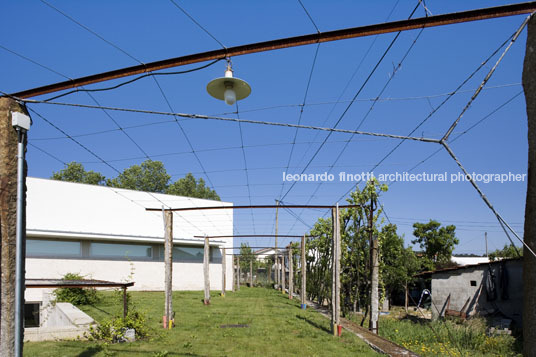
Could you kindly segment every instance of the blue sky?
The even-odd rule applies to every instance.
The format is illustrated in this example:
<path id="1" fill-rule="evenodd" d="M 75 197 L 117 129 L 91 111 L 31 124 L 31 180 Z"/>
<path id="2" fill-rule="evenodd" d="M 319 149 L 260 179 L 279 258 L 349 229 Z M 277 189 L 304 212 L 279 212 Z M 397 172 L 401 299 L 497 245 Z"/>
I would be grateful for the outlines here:
<path id="1" fill-rule="evenodd" d="M 178 123 L 171 117 L 37 104 L 29 107 L 72 136 L 93 133 L 75 138 L 119 171 L 148 157 L 163 161 L 174 181 L 191 171 L 211 184 L 224 200 L 240 205 L 273 203 L 287 193 L 283 202 L 297 204 L 344 204 L 344 195 L 353 185 L 347 182 L 298 183 L 292 187 L 282 181 L 282 172 L 301 173 L 328 133 L 319 131 L 202 120 L 180 119 Z M 101 39 L 40 1 L 9 2 L 2 5 L 5 16 L 0 26 L 3 35 L 0 41 L 0 91 L 14 92 L 63 80 L 157 60 L 221 48 L 219 44 L 169 1 L 108 1 L 76 2 L 51 0 L 47 2 L 97 34 Z M 524 15 L 434 28 L 402 33 L 336 127 L 353 130 L 364 119 L 360 130 L 406 135 L 436 107 L 521 25 Z M 334 127 L 396 34 L 386 35 L 326 43 L 314 45 L 241 56 L 232 59 L 235 75 L 251 83 L 252 95 L 238 103 L 239 117 L 245 119 Z M 301 0 L 314 22 L 314 26 L 298 1 L 175 1 L 225 47 L 315 32 L 351 27 L 408 18 L 417 1 L 323 1 Z M 527 173 L 526 113 L 521 78 L 526 35 L 526 28 L 507 54 L 486 87 L 460 121 L 451 138 L 457 137 L 503 104 L 509 102 L 450 145 L 469 172 L 482 173 Z M 457 226 L 458 253 L 484 253 L 484 232 L 488 232 L 490 250 L 502 247 L 508 241 L 494 217 L 468 182 L 398 182 L 380 199 L 391 222 L 396 223 L 409 243 L 413 222 L 434 219 Z M 91 94 L 103 106 L 236 117 L 235 109 L 209 96 L 204 88 L 211 79 L 222 76 L 226 65 L 223 60 L 205 69 L 187 74 L 145 78 L 115 90 Z M 83 162 L 86 168 L 114 177 L 117 173 L 33 113 L 28 153 L 29 175 L 46 178 L 70 161 Z M 394 139 L 333 133 L 304 172 L 309 173 L 369 172 L 399 141 Z M 439 138 L 456 118 L 497 59 L 497 54 L 413 135 Z M 526 182 L 481 183 L 482 190 L 508 222 L 522 235 Z M 373 172 L 377 174 L 408 171 L 440 147 L 434 143 L 405 142 Z M 275 210 L 235 211 L 235 233 L 273 234 Z M 303 234 L 326 210 L 293 210 L 300 219 L 281 209 L 280 234 Z M 511 3 L 507 1 L 430 1 L 425 2 L 432 15 Z M 418 167 L 415 172 L 456 174 L 460 170 L 444 150 Z M 96 105 L 88 93 L 75 93 L 56 101 Z M 86 87 L 101 88 L 125 81 L 121 79 Z M 274 241 L 250 240 L 251 245 L 271 245 Z M 424 17 L 424 9 L 420 6 L 413 17 Z M 113 123 L 125 128 L 131 140 Z M 177 69 L 196 68 L 204 63 Z M 392 73 L 407 53 L 399 69 Z M 193 154 L 184 133 L 195 150 Z M 306 101 L 300 118 L 300 107 Z"/>

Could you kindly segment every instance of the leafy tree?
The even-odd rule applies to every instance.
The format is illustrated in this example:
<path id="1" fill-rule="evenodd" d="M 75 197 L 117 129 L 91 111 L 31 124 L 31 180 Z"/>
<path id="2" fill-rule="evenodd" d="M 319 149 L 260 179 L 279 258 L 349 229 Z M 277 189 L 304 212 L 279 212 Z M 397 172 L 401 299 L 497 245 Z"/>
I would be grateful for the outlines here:
<path id="1" fill-rule="evenodd" d="M 240 268 L 242 272 L 249 272 L 250 264 L 251 261 L 253 266 L 253 271 L 255 272 L 258 267 L 259 263 L 256 259 L 256 257 L 248 243 L 241 243 L 240 250 Z"/>
<path id="2" fill-rule="evenodd" d="M 206 186 L 205 182 L 201 177 L 197 180 L 191 173 L 169 185 L 170 178 L 162 162 L 158 161 L 147 160 L 139 165 L 134 165 L 126 169 L 115 178 L 108 179 L 100 173 L 92 171 L 86 171 L 81 163 L 73 162 L 69 163 L 65 168 L 57 172 L 53 172 L 52 179 L 66 181 L 98 185 L 104 185 L 121 188 L 183 196 L 201 198 L 221 201 L 218 194 L 213 190 Z"/>
<path id="3" fill-rule="evenodd" d="M 86 171 L 83 165 L 74 161 L 67 164 L 65 168 L 57 172 L 53 172 L 51 178 L 55 180 L 65 181 L 98 185 L 104 185 L 106 180 L 105 176 L 100 173 L 92 171 Z"/>
<path id="4" fill-rule="evenodd" d="M 424 250 L 424 256 L 425 260 L 423 264 L 423 268 L 431 270 L 449 264 L 452 254 L 454 248 L 459 242 L 455 234 L 456 227 L 453 225 L 442 227 L 440 223 L 434 220 L 431 220 L 427 223 L 420 223 L 416 222 L 413 226 L 414 230 L 413 235 L 417 238 L 411 241 L 414 244 L 418 243 L 420 248 Z"/>
<path id="5" fill-rule="evenodd" d="M 220 201 L 221 200 L 219 196 L 216 192 L 205 185 L 205 182 L 202 177 L 197 180 L 195 178 L 190 172 L 186 176 L 176 181 L 167 188 L 166 193 L 176 195 L 192 197 L 216 200 Z"/>
<path id="6" fill-rule="evenodd" d="M 139 165 L 134 165 L 126 169 L 115 178 L 107 180 L 107 186 L 150 192 L 162 193 L 166 192 L 170 178 L 162 162 L 158 161 L 147 160 Z"/>
<path id="7" fill-rule="evenodd" d="M 520 249 L 511 244 L 509 245 L 507 244 L 506 243 L 502 249 L 498 249 L 489 253 L 489 259 L 493 261 L 502 258 L 516 258 L 520 256 L 523 256 L 523 249 Z"/>
<path id="8" fill-rule="evenodd" d="M 411 247 L 404 248 L 404 239 L 397 234 L 397 225 L 389 224 L 382 227 L 380 243 L 381 242 L 380 250 L 381 252 L 381 274 L 387 293 L 387 297 L 391 297 L 395 291 L 404 291 L 407 299 L 407 293 L 408 285 L 415 280 L 414 276 L 420 268 L 420 264 L 416 256 Z"/>
<path id="9" fill-rule="evenodd" d="M 382 209 L 377 207 L 370 222 L 370 203 L 371 199 L 376 207 L 378 195 L 387 190 L 387 185 L 380 185 L 377 180 L 370 180 L 361 191 L 357 186 L 355 191 L 351 193 L 347 203 L 359 206 L 341 210 L 341 306 L 343 314 L 347 313 L 351 307 L 355 311 L 368 304 L 370 285 L 370 250 L 369 239 L 371 225 L 373 235 L 378 237 L 378 222 Z M 309 233 L 310 237 L 307 242 L 307 294 L 309 299 L 322 303 L 331 301 L 331 274 L 332 222 L 331 218 L 324 219 L 320 218 Z"/>

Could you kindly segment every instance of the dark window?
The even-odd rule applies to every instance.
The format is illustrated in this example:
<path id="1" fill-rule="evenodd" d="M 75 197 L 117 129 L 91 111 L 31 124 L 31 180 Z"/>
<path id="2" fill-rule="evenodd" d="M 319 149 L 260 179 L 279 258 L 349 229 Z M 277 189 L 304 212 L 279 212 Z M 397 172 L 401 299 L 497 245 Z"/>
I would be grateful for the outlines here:
<path id="1" fill-rule="evenodd" d="M 46 240 L 26 239 L 26 255 L 29 257 L 43 257 L 66 256 L 81 256 L 81 243 L 75 241 L 53 240 Z"/>
<path id="2" fill-rule="evenodd" d="M 152 246 L 148 245 L 121 243 L 100 243 L 90 242 L 90 257 L 118 257 L 127 258 L 131 257 L 138 258 L 152 258 Z"/>
<path id="3" fill-rule="evenodd" d="M 26 303 L 24 306 L 24 327 L 39 327 L 39 312 L 40 304 L 38 303 Z"/>
<path id="4" fill-rule="evenodd" d="M 470 283 L 471 286 L 477 286 L 477 282 L 475 280 L 471 280 Z"/>

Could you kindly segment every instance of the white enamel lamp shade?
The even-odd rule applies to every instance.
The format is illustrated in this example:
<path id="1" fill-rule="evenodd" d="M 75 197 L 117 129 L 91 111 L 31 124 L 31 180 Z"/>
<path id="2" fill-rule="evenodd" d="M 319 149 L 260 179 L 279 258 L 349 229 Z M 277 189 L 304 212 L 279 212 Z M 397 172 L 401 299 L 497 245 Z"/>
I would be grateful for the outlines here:
<path id="1" fill-rule="evenodd" d="M 232 77 L 232 71 L 226 71 L 226 76 L 224 77 L 217 78 L 209 82 L 207 86 L 207 92 L 213 97 L 220 100 L 225 100 L 225 93 L 226 89 L 233 89 L 235 93 L 236 100 L 240 100 L 245 98 L 249 96 L 251 92 L 251 88 L 248 83 L 241 79 Z"/>

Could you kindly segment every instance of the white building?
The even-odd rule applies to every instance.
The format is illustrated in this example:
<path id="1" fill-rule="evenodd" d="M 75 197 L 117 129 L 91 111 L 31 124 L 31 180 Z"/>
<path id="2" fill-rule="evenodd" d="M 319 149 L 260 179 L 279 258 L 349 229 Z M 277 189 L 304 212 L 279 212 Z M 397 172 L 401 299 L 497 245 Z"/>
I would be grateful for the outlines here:
<path id="1" fill-rule="evenodd" d="M 490 261 L 488 257 L 469 257 L 451 256 L 451 261 L 461 266 L 477 264 L 486 263 Z"/>
<path id="2" fill-rule="evenodd" d="M 163 257 L 164 226 L 162 212 L 148 212 L 145 208 L 173 207 L 232 206 L 232 203 L 90 185 L 28 177 L 27 182 L 27 208 L 26 279 L 62 278 L 67 273 L 79 273 L 88 278 L 120 282 L 135 281 L 134 290 L 164 290 L 164 266 Z M 233 213 L 231 209 L 173 212 L 173 235 L 174 239 L 173 260 L 173 290 L 203 290 L 203 240 L 193 236 L 233 235 Z M 210 271 L 211 279 L 211 289 L 221 289 L 221 248 L 233 246 L 233 239 L 215 240 L 210 241 L 211 249 Z M 42 289 L 26 289 L 26 301 L 42 301 Z M 232 289 L 232 264 L 230 253 L 227 257 L 226 288 Z"/>

